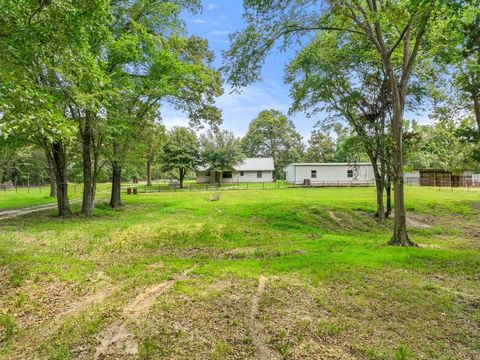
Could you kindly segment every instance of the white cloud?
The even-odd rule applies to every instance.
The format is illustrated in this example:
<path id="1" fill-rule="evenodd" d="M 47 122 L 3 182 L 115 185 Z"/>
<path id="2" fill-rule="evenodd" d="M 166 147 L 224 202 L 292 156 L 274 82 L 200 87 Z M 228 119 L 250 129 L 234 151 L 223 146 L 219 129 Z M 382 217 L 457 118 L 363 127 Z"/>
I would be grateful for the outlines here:
<path id="1" fill-rule="evenodd" d="M 207 36 L 222 36 L 230 34 L 232 32 L 229 30 L 215 30 L 208 33 L 207 32 Z"/>
<path id="2" fill-rule="evenodd" d="M 218 26 L 219 24 L 218 22 L 213 20 L 207 19 L 186 19 L 187 22 L 190 22 L 195 24 L 204 25 L 214 25 Z"/>
<path id="3" fill-rule="evenodd" d="M 206 8 L 209 10 L 212 10 L 220 8 L 220 6 L 213 3 L 209 3 Z"/>

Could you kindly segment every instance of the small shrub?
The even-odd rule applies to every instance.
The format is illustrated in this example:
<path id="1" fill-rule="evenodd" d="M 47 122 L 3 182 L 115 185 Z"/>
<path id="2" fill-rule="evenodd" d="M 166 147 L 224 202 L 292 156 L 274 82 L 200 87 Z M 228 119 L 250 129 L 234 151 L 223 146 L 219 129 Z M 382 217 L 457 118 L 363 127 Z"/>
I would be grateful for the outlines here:
<path id="1" fill-rule="evenodd" d="M 408 360 L 410 357 L 410 351 L 406 345 L 401 344 L 397 349 L 395 352 L 395 360 Z"/>

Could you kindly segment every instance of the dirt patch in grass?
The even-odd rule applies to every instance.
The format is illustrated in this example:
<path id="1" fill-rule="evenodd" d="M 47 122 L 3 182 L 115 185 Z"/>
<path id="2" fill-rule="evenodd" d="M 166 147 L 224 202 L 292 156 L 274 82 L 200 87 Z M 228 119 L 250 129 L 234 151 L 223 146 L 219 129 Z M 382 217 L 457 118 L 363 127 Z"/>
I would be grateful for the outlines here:
<path id="1" fill-rule="evenodd" d="M 409 212 L 407 215 L 407 226 L 409 226 L 421 229 L 428 229 L 433 227 L 434 223 L 432 219 L 425 216 Z M 393 219 L 393 215 L 392 213 L 392 217 Z"/>
<path id="2" fill-rule="evenodd" d="M 185 271 L 174 279 L 157 284 L 151 286 L 141 292 L 130 302 L 122 310 L 121 318 L 109 324 L 99 336 L 100 342 L 95 351 L 95 359 L 118 358 L 128 358 L 138 354 L 138 344 L 137 340 L 128 328 L 128 323 L 134 321 L 148 313 L 153 304 L 159 296 L 168 291 L 176 282 L 184 279 L 194 268 L 194 267 Z"/>
<path id="3" fill-rule="evenodd" d="M 462 293 L 467 289 L 449 290 L 457 282 L 453 279 L 437 280 L 438 284 L 432 285 L 429 276 L 406 276 L 403 270 L 390 270 L 371 273 L 367 275 L 345 274 L 327 283 L 314 285 L 289 278 L 283 278 L 268 283 L 259 306 L 270 338 L 270 346 L 275 347 L 285 359 L 352 359 L 395 358 L 401 353 L 415 354 L 411 358 L 470 359 L 478 357 L 480 353 L 475 344 L 478 327 L 474 319 L 478 314 L 478 297 L 472 293 L 479 290 L 478 285 L 468 293 Z"/>
<path id="4" fill-rule="evenodd" d="M 262 275 L 258 281 L 258 285 L 256 293 L 253 296 L 251 301 L 250 318 L 250 327 L 252 335 L 253 342 L 257 349 L 256 354 L 257 359 L 262 360 L 269 360 L 280 359 L 280 354 L 279 354 L 268 346 L 268 338 L 264 332 L 259 310 L 259 302 L 263 295 L 265 288 L 266 283 L 268 279 Z"/>
<path id="5" fill-rule="evenodd" d="M 252 297 L 255 293 L 256 285 L 254 281 L 225 278 L 219 279 L 200 279 L 187 280 L 175 287 L 177 291 L 172 291 L 158 299 L 151 312 L 148 321 L 139 323 L 136 332 L 140 337 L 140 356 L 147 359 L 184 359 L 188 358 L 207 359 L 254 359 L 256 349 L 250 328 L 251 304 Z"/>
<path id="6" fill-rule="evenodd" d="M 317 292 L 316 297 L 312 295 L 316 290 L 308 289 L 309 285 L 290 278 L 278 278 L 274 281 L 269 282 L 260 304 L 260 308 L 263 315 L 263 320 L 269 335 L 269 345 L 275 348 L 284 359 L 354 359 L 349 350 L 348 345 L 340 335 L 345 329 L 328 310 L 318 305 L 322 295 Z"/>
<path id="7" fill-rule="evenodd" d="M 29 287 L 27 282 L 23 288 L 27 285 L 28 291 L 24 292 L 17 292 L 10 298 L 13 303 L 7 303 L 4 308 L 11 312 L 15 311 L 18 323 L 21 330 L 19 337 L 9 353 L 11 358 L 23 358 L 25 353 L 36 348 L 47 339 L 61 329 L 67 320 L 74 318 L 91 306 L 97 305 L 105 301 L 114 292 L 114 288 L 109 286 L 96 291 L 89 289 L 94 292 L 84 295 L 80 295 L 74 291 L 71 285 L 57 281 L 55 282 L 41 283 Z"/>

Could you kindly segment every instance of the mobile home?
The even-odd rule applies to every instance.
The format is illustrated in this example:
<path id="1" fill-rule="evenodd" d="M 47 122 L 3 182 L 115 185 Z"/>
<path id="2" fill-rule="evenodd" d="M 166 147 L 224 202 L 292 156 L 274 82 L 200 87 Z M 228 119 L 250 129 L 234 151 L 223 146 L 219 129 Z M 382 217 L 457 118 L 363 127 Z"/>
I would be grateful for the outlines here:
<path id="1" fill-rule="evenodd" d="M 233 167 L 233 168 L 222 173 L 222 183 L 238 183 L 247 182 L 251 183 L 256 182 L 273 182 L 274 163 L 273 158 L 246 158 L 244 161 Z M 210 170 L 208 166 L 203 168 L 197 169 L 196 178 L 197 183 L 214 183 L 219 181 L 220 173 Z"/>
<path id="2" fill-rule="evenodd" d="M 286 181 L 295 184 L 310 184 L 337 185 L 366 184 L 364 185 L 374 184 L 375 179 L 372 165 L 369 163 L 292 163 L 283 168 L 285 175 Z"/>

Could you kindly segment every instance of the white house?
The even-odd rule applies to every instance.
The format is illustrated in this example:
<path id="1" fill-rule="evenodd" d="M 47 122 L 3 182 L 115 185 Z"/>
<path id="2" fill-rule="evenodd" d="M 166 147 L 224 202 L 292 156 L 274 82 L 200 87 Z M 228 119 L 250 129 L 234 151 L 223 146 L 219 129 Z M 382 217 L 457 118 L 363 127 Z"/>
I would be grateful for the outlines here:
<path id="1" fill-rule="evenodd" d="M 222 175 L 222 183 L 256 182 L 273 182 L 273 177 L 274 165 L 273 158 L 246 158 L 243 162 L 233 167 L 233 169 L 229 171 L 224 171 Z M 218 181 L 220 174 L 214 171 L 211 171 L 207 168 L 202 168 L 197 170 L 196 175 L 196 179 L 197 183 L 213 183 Z"/>
<path id="2" fill-rule="evenodd" d="M 372 165 L 369 163 L 291 163 L 284 168 L 286 181 L 295 184 L 302 184 L 310 182 L 311 184 L 320 183 L 327 185 L 346 185 L 354 183 L 361 184 L 374 183 L 374 174 Z"/>
<path id="3" fill-rule="evenodd" d="M 480 186 L 480 173 L 473 173 L 472 176 L 472 184 L 475 186 Z"/>

